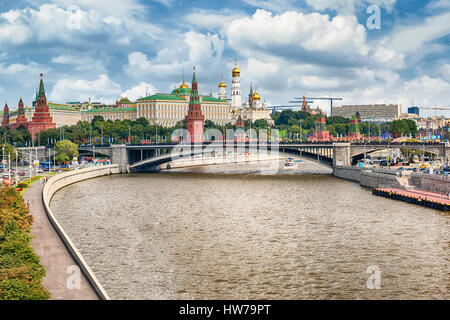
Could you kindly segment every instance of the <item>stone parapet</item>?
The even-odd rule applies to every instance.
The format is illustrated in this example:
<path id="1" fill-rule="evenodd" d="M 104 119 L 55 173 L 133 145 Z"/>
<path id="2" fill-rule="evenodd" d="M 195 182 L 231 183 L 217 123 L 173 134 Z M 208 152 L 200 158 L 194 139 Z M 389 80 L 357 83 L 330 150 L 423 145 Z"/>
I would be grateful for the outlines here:
<path id="1" fill-rule="evenodd" d="M 410 184 L 416 188 L 427 191 L 441 193 L 446 195 L 450 193 L 450 177 L 439 175 L 434 175 L 423 173 L 412 173 L 410 179 Z"/>
<path id="2" fill-rule="evenodd" d="M 59 190 L 71 184 L 85 180 L 102 176 L 121 173 L 118 165 L 114 164 L 115 165 L 101 166 L 78 170 L 56 175 L 49 179 L 44 187 L 42 195 L 43 204 L 48 217 L 53 226 L 71 255 L 78 264 L 83 273 L 97 294 L 101 299 L 108 300 L 110 299 L 108 295 L 101 285 L 88 265 L 72 241 L 57 220 L 50 208 L 50 202 L 54 194 Z"/>

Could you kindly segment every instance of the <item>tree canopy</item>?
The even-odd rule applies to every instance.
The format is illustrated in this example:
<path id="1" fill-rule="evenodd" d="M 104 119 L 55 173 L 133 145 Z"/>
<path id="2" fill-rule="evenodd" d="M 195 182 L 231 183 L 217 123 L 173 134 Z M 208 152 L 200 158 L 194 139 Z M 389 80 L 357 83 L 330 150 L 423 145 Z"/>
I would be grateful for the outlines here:
<path id="1" fill-rule="evenodd" d="M 69 161 L 71 161 L 73 157 L 78 157 L 78 145 L 68 140 L 61 140 L 63 141 L 58 141 L 55 146 L 55 149 L 57 154 L 55 159 L 56 161 L 61 163 Z"/>

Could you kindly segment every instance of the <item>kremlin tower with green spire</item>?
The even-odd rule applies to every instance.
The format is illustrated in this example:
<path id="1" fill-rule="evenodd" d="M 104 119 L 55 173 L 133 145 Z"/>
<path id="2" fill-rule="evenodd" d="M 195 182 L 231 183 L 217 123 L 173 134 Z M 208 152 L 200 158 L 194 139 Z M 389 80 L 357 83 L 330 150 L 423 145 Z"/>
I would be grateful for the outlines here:
<path id="1" fill-rule="evenodd" d="M 45 130 L 55 128 L 56 126 L 49 112 L 49 108 L 47 104 L 43 80 L 43 74 L 41 74 L 40 84 L 39 89 L 37 100 L 35 107 L 35 111 L 33 117 L 31 121 L 27 123 L 28 130 L 30 131 L 33 140 L 38 132 L 45 131 Z"/>
<path id="2" fill-rule="evenodd" d="M 350 125 L 348 137 L 351 140 L 357 140 L 361 139 L 361 133 L 360 133 L 358 120 L 356 115 L 353 115 L 350 121 Z"/>
<path id="3" fill-rule="evenodd" d="M 201 104 L 198 92 L 198 86 L 195 73 L 195 66 L 194 68 L 193 77 L 191 91 L 190 96 L 188 113 L 186 116 L 186 128 L 190 135 L 191 143 L 203 143 L 204 127 L 204 117 L 202 113 Z"/>
<path id="4" fill-rule="evenodd" d="M 7 104 L 6 102 L 3 110 L 2 126 L 5 127 L 9 125 L 9 108 Z"/>

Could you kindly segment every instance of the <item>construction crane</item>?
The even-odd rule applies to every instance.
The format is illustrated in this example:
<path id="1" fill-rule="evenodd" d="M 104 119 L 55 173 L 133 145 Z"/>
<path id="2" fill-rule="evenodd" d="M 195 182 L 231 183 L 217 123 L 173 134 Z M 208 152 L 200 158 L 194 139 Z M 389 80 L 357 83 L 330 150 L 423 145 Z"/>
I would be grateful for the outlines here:
<path id="1" fill-rule="evenodd" d="M 272 113 L 274 113 L 279 110 L 285 110 L 289 109 L 292 110 L 297 109 L 301 109 L 302 107 L 302 105 L 280 105 L 276 106 L 269 106 L 266 108 L 272 111 Z M 313 101 L 306 101 L 307 104 L 313 103 Z"/>
<path id="2" fill-rule="evenodd" d="M 418 107 L 419 109 L 430 110 L 435 110 L 435 116 L 437 116 L 437 110 L 439 110 L 450 111 L 450 106 L 446 107 L 438 107 L 434 106 L 436 107 Z"/>
<path id="3" fill-rule="evenodd" d="M 304 99 L 302 100 L 305 101 L 305 99 L 312 100 L 329 100 L 330 102 L 330 116 L 332 116 L 333 102 L 334 101 L 342 101 L 343 99 L 344 98 L 332 97 L 326 98 L 322 97 L 316 98 L 307 97 L 303 96 L 303 98 L 299 98 L 297 97 L 294 99 L 299 99 L 299 100 L 292 101 L 289 102 L 292 103 L 303 103 L 300 100 L 300 99 Z"/>

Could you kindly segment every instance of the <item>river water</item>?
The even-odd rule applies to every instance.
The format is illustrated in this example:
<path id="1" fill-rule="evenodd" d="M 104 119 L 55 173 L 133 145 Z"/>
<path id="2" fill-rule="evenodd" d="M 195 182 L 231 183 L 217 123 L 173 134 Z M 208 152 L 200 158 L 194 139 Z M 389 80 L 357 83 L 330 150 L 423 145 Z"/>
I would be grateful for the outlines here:
<path id="1" fill-rule="evenodd" d="M 107 176 L 82 182 L 66 187 L 57 193 L 51 203 L 53 211 L 112 299 L 424 299 L 450 299 L 449 243 L 449 214 L 372 195 L 370 190 L 362 188 L 357 184 L 331 177 L 328 170 L 314 162 L 304 161 L 292 170 L 282 170 L 282 174 L 261 173 L 255 165 L 243 164 L 174 170 L 162 173 Z M 379 276 L 367 272 L 380 270 Z M 377 282 L 380 289 L 372 289 Z"/>

